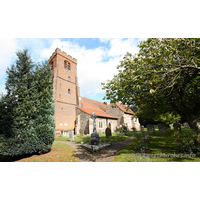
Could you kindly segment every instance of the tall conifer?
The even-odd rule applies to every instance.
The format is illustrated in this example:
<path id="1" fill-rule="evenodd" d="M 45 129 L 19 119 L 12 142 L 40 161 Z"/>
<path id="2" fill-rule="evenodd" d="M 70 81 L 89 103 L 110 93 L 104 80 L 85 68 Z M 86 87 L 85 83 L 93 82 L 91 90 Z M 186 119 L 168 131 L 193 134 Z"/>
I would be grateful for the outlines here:
<path id="1" fill-rule="evenodd" d="M 1 120 L 1 122 L 5 123 L 7 127 L 3 129 L 3 134 L 0 135 L 0 154 L 3 155 L 11 155 L 9 156 L 28 154 L 50 150 L 52 144 L 54 140 L 54 135 L 55 123 L 53 115 L 54 111 L 53 93 L 51 77 L 51 72 L 47 63 L 47 62 L 37 66 L 34 65 L 29 55 L 27 50 L 17 52 L 18 57 L 16 61 L 7 72 L 8 75 L 6 85 L 7 94 L 4 98 L 4 102 L 0 106 L 5 115 Z M 9 121 L 5 121 L 6 117 Z"/>

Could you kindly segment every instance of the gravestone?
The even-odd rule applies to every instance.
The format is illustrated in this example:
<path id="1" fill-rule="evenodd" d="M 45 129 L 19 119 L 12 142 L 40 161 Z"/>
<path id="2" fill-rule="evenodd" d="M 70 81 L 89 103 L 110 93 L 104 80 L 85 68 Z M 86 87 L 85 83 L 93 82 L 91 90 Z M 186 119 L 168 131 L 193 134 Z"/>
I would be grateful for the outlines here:
<path id="1" fill-rule="evenodd" d="M 173 127 L 174 129 L 173 124 L 169 124 L 170 129 L 173 129 Z"/>
<path id="2" fill-rule="evenodd" d="M 184 128 L 189 128 L 189 124 L 186 122 L 182 124 L 184 125 Z"/>
<path id="3" fill-rule="evenodd" d="M 147 127 L 148 134 L 153 134 L 155 132 L 155 128 L 154 125 L 149 124 L 145 127 Z"/>
<path id="4" fill-rule="evenodd" d="M 74 141 L 74 135 L 72 131 L 70 131 L 68 132 L 69 138 L 70 141 Z"/>
<path id="5" fill-rule="evenodd" d="M 99 135 L 102 135 L 102 130 L 100 128 L 99 133 Z"/>
<path id="6" fill-rule="evenodd" d="M 167 131 L 169 129 L 169 125 L 167 124 L 158 124 L 158 126 L 160 134 L 164 134 L 166 130 Z"/>
<path id="7" fill-rule="evenodd" d="M 83 136 L 84 132 L 83 129 L 80 129 L 79 132 L 80 136 Z"/>
<path id="8" fill-rule="evenodd" d="M 105 131 L 106 135 L 106 138 L 108 138 L 112 136 L 111 131 L 111 129 L 107 127 Z"/>

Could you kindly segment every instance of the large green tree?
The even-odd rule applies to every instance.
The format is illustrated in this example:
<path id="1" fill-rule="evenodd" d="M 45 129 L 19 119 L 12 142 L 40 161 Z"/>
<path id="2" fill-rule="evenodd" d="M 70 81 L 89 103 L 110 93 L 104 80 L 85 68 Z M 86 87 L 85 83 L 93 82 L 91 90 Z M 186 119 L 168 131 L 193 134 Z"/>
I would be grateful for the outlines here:
<path id="1" fill-rule="evenodd" d="M 0 140 L 0 154 L 10 156 L 28 154 L 49 151 L 54 140 L 55 132 L 55 121 L 53 116 L 54 112 L 53 89 L 51 77 L 51 71 L 47 62 L 42 64 L 34 65 L 30 56 L 27 50 L 17 52 L 17 60 L 11 67 L 7 69 L 7 77 L 6 86 L 7 94 L 2 97 L 0 103 L 1 114 L 0 119 L 0 127 L 1 131 Z"/>
<path id="2" fill-rule="evenodd" d="M 102 84 L 105 91 L 106 89 L 106 95 L 105 99 L 109 100 L 113 103 L 119 101 L 130 106 L 134 105 L 138 106 L 138 115 L 144 112 L 147 116 L 158 118 L 159 115 L 163 115 L 168 112 L 177 117 L 179 115 L 185 119 L 189 124 L 191 128 L 195 133 L 194 138 L 195 145 L 200 145 L 200 123 L 199 119 L 200 111 L 200 53 L 200 43 L 199 39 L 185 38 L 176 38 L 154 39 L 152 38 L 142 42 L 138 45 L 139 49 L 139 53 L 135 55 L 128 53 L 126 54 L 118 67 L 120 73 L 112 79 Z"/>

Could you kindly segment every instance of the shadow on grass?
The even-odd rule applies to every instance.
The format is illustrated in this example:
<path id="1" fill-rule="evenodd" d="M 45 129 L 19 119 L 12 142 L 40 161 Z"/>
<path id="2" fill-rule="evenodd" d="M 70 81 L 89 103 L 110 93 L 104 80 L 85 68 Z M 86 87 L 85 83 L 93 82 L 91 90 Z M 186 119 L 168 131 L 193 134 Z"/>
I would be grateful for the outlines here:
<path id="1" fill-rule="evenodd" d="M 0 162 L 13 162 L 26 158 L 28 158 L 34 155 L 44 155 L 50 152 L 51 150 L 49 152 L 41 153 L 43 154 L 38 153 L 26 154 L 27 155 L 12 156 L 0 156 Z"/>

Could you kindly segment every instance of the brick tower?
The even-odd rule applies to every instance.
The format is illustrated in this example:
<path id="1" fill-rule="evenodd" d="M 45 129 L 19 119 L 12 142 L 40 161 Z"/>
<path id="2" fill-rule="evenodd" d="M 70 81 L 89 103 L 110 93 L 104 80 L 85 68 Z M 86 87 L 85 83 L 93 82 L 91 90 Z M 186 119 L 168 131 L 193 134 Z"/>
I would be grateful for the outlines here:
<path id="1" fill-rule="evenodd" d="M 52 65 L 52 73 L 53 83 L 54 95 L 55 111 L 54 115 L 56 123 L 56 129 L 55 127 L 56 137 L 61 135 L 61 131 L 64 131 L 69 130 L 74 131 L 75 127 L 76 116 L 77 116 L 76 112 L 78 105 L 79 107 L 79 102 L 80 90 L 78 85 L 77 70 L 77 60 L 66 53 L 61 51 L 58 47 L 49 59 L 49 63 Z"/>

